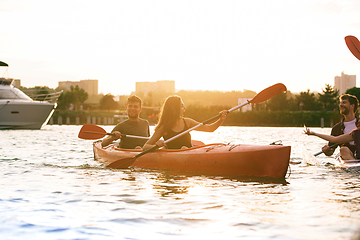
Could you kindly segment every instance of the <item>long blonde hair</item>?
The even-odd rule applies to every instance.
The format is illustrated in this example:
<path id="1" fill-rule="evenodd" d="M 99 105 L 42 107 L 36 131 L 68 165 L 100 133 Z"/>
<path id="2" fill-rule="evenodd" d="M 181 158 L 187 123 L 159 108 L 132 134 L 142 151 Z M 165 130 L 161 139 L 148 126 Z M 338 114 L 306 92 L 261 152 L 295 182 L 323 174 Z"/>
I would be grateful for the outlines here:
<path id="1" fill-rule="evenodd" d="M 176 122 L 176 120 L 180 118 L 180 116 L 181 97 L 176 95 L 172 95 L 174 96 L 169 96 L 165 101 L 162 107 L 162 109 L 160 115 L 159 121 L 155 129 L 156 130 L 160 127 L 162 127 L 165 132 L 169 131 L 173 127 Z"/>

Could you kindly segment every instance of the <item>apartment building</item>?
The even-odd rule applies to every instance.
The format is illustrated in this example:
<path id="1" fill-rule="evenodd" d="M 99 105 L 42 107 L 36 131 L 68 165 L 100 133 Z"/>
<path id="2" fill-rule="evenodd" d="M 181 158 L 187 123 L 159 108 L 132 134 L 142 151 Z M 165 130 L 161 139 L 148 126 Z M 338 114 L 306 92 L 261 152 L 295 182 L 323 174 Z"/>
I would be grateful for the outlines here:
<path id="1" fill-rule="evenodd" d="M 85 90 L 89 95 L 98 95 L 98 80 L 94 80 L 88 79 L 89 80 L 71 81 L 59 81 L 58 83 L 58 87 L 60 88 L 64 88 L 68 90 L 70 90 L 71 85 L 72 86 L 74 87 L 77 85 L 81 88 Z"/>
<path id="2" fill-rule="evenodd" d="M 356 87 L 356 75 L 348 75 L 343 73 L 342 71 L 341 76 L 335 76 L 334 81 L 334 89 L 339 90 L 339 94 L 341 95 L 345 93 L 347 89 L 349 89 L 355 87 Z"/>
<path id="3" fill-rule="evenodd" d="M 152 82 L 136 82 L 136 90 L 135 90 L 137 94 L 142 93 L 146 96 L 149 92 L 160 92 L 158 91 L 170 93 L 172 94 L 175 93 L 175 81 L 171 80 L 158 80 L 160 81 Z"/>

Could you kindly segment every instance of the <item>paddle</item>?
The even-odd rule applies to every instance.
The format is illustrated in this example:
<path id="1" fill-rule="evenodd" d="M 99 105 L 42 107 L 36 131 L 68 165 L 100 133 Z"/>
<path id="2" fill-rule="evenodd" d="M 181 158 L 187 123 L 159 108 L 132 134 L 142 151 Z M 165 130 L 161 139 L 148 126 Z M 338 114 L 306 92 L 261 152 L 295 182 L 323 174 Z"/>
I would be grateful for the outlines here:
<path id="1" fill-rule="evenodd" d="M 323 151 L 320 151 L 316 153 L 315 152 L 314 156 L 317 156 L 323 153 Z M 332 144 L 334 145 L 330 145 L 330 148 L 337 146 L 339 144 Z"/>
<path id="2" fill-rule="evenodd" d="M 360 60 L 360 43 L 358 39 L 354 36 L 353 36 L 350 35 L 345 37 L 345 41 L 347 46 L 353 55 L 359 60 Z"/>
<path id="3" fill-rule="evenodd" d="M 99 126 L 91 124 L 84 124 L 80 130 L 78 136 L 79 138 L 89 140 L 94 140 L 99 139 L 107 135 L 115 135 L 112 133 L 107 133 L 104 129 Z M 147 137 L 138 136 L 123 134 L 121 134 L 122 137 L 134 138 L 143 139 L 150 139 Z"/>
<path id="4" fill-rule="evenodd" d="M 227 111 L 231 112 L 244 106 L 251 103 L 260 103 L 265 101 L 287 90 L 285 85 L 280 83 L 271 86 L 263 90 L 256 95 L 253 99 L 249 100 L 246 102 L 232 108 Z M 156 146 L 142 152 L 131 158 L 125 158 L 117 160 L 107 166 L 107 167 L 112 168 L 124 168 L 128 167 L 138 158 L 160 147 L 156 145 Z M 218 114 L 218 115 L 211 118 L 175 136 L 165 141 L 165 144 L 201 126 L 211 122 L 215 120 L 220 117 L 221 117 L 221 114 Z"/>

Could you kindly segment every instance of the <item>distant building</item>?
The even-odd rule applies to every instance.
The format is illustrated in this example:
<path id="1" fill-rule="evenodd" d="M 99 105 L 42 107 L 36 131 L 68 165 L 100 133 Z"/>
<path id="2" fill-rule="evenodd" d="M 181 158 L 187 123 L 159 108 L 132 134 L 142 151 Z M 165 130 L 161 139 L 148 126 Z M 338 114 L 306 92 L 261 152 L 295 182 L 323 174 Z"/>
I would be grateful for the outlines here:
<path id="1" fill-rule="evenodd" d="M 251 111 L 252 109 L 252 108 L 251 104 L 248 104 L 239 109 L 239 111 L 245 112 L 247 111 Z M 248 101 L 249 100 L 253 99 L 251 98 L 238 98 L 238 105 L 242 104 Z"/>
<path id="2" fill-rule="evenodd" d="M 60 88 L 64 88 L 68 90 L 70 90 L 70 88 L 71 86 L 76 87 L 76 85 L 80 86 L 78 87 L 83 89 L 90 95 L 98 95 L 98 80 L 92 80 L 88 79 L 90 80 L 71 81 L 59 81 L 58 83 L 58 87 Z"/>
<path id="3" fill-rule="evenodd" d="M 20 88 L 21 86 L 21 80 L 19 79 L 14 79 L 13 84 L 12 85 L 17 88 Z"/>
<path id="4" fill-rule="evenodd" d="M 334 89 L 339 90 L 339 94 L 341 95 L 345 93 L 347 89 L 349 89 L 355 87 L 356 87 L 356 75 L 348 75 L 343 73 L 342 71 L 341 76 L 335 76 L 334 81 Z"/>
<path id="5" fill-rule="evenodd" d="M 142 93 L 146 96 L 149 92 L 160 92 L 158 91 L 170 93 L 172 94 L 175 93 L 175 81 L 171 80 L 160 80 L 162 81 L 150 82 L 136 82 L 136 92 L 137 94 Z"/>

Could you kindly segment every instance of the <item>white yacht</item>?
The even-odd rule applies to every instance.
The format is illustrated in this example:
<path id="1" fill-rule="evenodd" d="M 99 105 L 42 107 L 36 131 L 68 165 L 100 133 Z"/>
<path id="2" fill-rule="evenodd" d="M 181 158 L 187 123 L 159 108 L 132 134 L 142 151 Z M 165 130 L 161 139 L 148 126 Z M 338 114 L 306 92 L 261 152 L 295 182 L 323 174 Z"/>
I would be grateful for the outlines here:
<path id="1" fill-rule="evenodd" d="M 61 92 L 49 94 L 42 94 L 41 101 L 35 100 L 35 96 L 33 99 L 20 90 L 12 86 L 13 79 L 5 78 L 0 78 L 0 130 L 5 129 L 39 129 L 46 124 L 52 115 L 57 105 L 56 100 L 60 96 Z"/>

